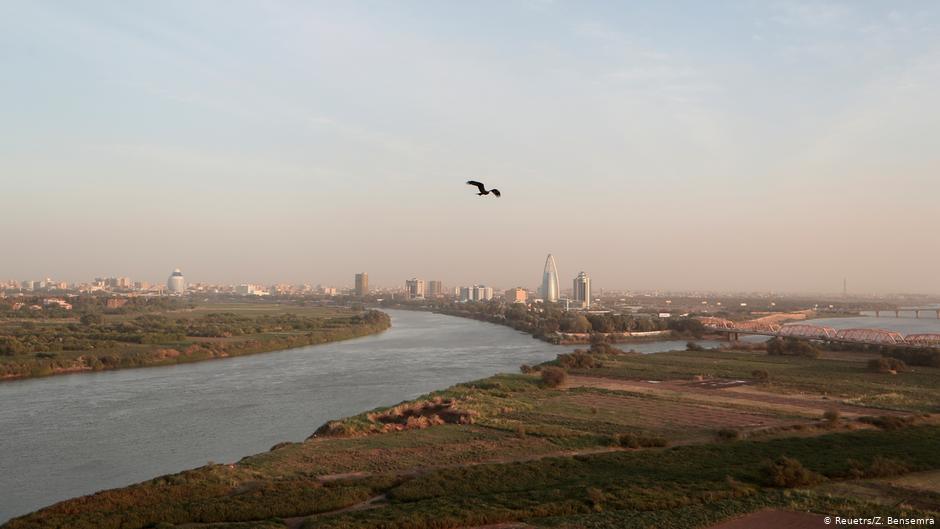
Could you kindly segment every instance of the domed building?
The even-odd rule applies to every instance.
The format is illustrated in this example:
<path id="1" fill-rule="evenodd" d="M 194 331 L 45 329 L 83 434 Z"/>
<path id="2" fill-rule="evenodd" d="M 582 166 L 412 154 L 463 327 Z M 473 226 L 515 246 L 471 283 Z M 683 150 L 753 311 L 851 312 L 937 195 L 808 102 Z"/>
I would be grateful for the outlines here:
<path id="1" fill-rule="evenodd" d="M 185 279 L 180 269 L 176 268 L 169 278 L 167 283 L 168 293 L 175 295 L 181 295 L 185 293 L 186 287 Z"/>

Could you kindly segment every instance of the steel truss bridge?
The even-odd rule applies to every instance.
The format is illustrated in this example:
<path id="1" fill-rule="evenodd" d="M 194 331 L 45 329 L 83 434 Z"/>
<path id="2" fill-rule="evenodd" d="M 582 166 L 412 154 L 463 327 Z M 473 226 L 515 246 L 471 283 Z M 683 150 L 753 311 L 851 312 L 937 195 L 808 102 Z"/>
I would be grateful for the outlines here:
<path id="1" fill-rule="evenodd" d="M 842 329 L 806 324 L 797 324 L 781 325 L 773 323 L 757 321 L 735 321 L 713 317 L 698 317 L 707 330 L 726 333 L 734 340 L 739 334 L 762 335 L 768 336 L 838 342 L 880 345 L 889 345 L 915 347 L 933 347 L 940 346 L 940 333 L 932 334 L 917 334 L 903 335 L 897 332 L 880 329 L 858 328 Z"/>

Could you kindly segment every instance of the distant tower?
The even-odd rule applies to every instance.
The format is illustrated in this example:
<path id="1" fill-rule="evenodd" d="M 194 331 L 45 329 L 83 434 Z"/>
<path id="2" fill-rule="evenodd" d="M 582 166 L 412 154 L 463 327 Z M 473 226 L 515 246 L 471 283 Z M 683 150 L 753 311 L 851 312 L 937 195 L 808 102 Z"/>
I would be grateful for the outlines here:
<path id="1" fill-rule="evenodd" d="M 368 280 L 368 274 L 365 272 L 355 274 L 355 292 L 356 296 L 360 297 L 364 297 L 368 295 L 369 291 Z"/>
<path id="2" fill-rule="evenodd" d="M 585 272 L 582 271 L 574 280 L 573 285 L 573 298 L 581 303 L 582 308 L 589 308 L 591 300 L 591 288 L 590 279 Z"/>
<path id="3" fill-rule="evenodd" d="M 176 268 L 168 279 L 167 284 L 168 292 L 171 294 L 180 295 L 184 293 L 186 289 L 186 285 L 184 277 L 179 268 Z"/>
<path id="4" fill-rule="evenodd" d="M 442 281 L 438 280 L 431 280 L 427 282 L 427 298 L 438 298 L 443 296 L 443 285 Z"/>
<path id="5" fill-rule="evenodd" d="M 544 267 L 541 294 L 545 302 L 557 302 L 559 298 L 559 287 L 557 267 L 554 259 L 552 255 L 548 254 Z"/>

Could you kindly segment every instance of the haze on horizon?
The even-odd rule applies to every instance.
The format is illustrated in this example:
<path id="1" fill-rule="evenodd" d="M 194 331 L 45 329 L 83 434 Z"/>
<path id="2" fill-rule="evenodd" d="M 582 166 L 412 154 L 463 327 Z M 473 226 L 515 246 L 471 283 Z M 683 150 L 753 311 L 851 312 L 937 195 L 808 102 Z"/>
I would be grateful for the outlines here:
<path id="1" fill-rule="evenodd" d="M 0 4 L 0 179 L 3 198 L 1 279 L 54 277 L 72 281 L 110 274 L 161 282 L 177 266 L 193 281 L 351 284 L 353 272 L 368 271 L 373 284 L 393 285 L 413 276 L 456 284 L 536 287 L 547 252 L 557 258 L 563 289 L 581 269 L 605 289 L 839 291 L 845 276 L 852 292 L 940 293 L 937 203 L 940 196 L 940 4 L 933 2 L 722 2 L 622 3 L 525 0 L 516 2 L 169 2 L 147 3 L 12 0 Z M 503 191 L 501 199 L 477 197 L 463 181 L 479 179 Z"/>

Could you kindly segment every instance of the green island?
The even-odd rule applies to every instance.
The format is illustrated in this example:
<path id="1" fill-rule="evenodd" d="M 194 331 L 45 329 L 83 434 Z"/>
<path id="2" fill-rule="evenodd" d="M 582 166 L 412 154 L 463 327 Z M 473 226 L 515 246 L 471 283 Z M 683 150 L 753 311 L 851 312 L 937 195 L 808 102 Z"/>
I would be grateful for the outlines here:
<path id="1" fill-rule="evenodd" d="M 381 332 L 390 326 L 390 318 L 379 311 L 307 304 L 302 301 L 291 303 L 227 302 L 186 303 L 168 298 L 143 298 L 124 300 L 120 307 L 108 308 L 107 300 L 89 297 L 75 300 L 75 311 L 47 310 L 39 313 L 0 311 L 0 380 L 115 369 L 168 365 L 266 352 L 353 338 Z"/>
<path id="2" fill-rule="evenodd" d="M 502 528 L 707 528 L 735 516 L 759 512 L 770 518 L 793 511 L 852 517 L 938 518 L 940 508 L 940 368 L 887 361 L 873 351 L 809 351 L 804 347 L 778 343 L 763 350 L 694 350 L 642 355 L 622 351 L 608 343 L 599 342 L 537 366 L 524 366 L 521 374 L 504 374 L 461 384 L 403 403 L 328 422 L 303 443 L 283 443 L 233 464 L 214 464 L 67 501 L 9 521 L 3 528 L 144 529 L 458 528 L 491 526 Z"/>

